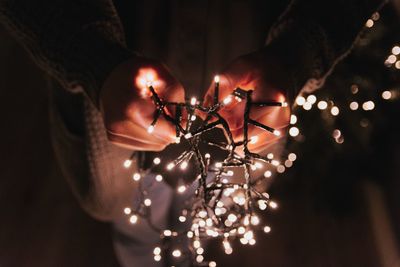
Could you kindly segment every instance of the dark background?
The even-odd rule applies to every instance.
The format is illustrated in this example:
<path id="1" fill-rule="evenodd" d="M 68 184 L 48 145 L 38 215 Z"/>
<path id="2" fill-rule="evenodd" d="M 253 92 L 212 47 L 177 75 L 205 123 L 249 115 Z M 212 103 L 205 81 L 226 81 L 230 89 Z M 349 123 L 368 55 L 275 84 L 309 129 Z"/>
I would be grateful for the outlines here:
<path id="1" fill-rule="evenodd" d="M 324 88 L 318 94 L 318 98 L 329 98 L 343 106 L 340 116 L 334 120 L 324 118 L 319 111 L 305 112 L 301 109 L 296 112 L 301 120 L 299 127 L 304 138 L 300 141 L 288 140 L 288 150 L 297 152 L 298 159 L 290 170 L 277 176 L 270 193 L 279 201 L 280 209 L 267 214 L 265 219 L 273 229 L 269 235 L 259 235 L 257 246 L 251 247 L 234 246 L 233 256 L 224 256 L 219 244 L 214 245 L 211 254 L 220 257 L 219 266 L 372 266 L 395 267 L 400 266 L 400 183 L 399 100 L 383 101 L 380 97 L 381 92 L 390 88 L 400 89 L 400 70 L 385 68 L 383 63 L 393 45 L 400 43 L 399 19 L 394 6 L 388 6 L 381 13 L 381 17 L 371 31 L 354 51 L 336 70 Z M 0 29 L 0 112 L 1 116 L 0 151 L 0 266 L 118 266 L 112 248 L 110 226 L 93 220 L 81 210 L 60 173 L 50 144 L 48 110 L 48 78 L 37 68 L 24 51 L 4 30 Z M 361 101 L 373 99 L 377 107 L 371 112 L 348 112 L 344 107 L 355 98 Z M 331 131 L 339 127 L 346 137 L 343 144 L 336 144 L 331 137 Z M 356 84 L 361 88 L 358 96 L 351 95 L 350 86 Z M 368 127 L 360 127 L 360 120 L 368 120 Z"/>

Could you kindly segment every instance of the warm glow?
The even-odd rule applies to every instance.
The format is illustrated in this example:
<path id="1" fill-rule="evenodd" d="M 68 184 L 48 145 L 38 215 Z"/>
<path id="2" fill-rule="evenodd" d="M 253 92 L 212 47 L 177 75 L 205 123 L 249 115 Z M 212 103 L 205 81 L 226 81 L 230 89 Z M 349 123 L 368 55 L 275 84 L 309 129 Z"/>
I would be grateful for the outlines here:
<path id="1" fill-rule="evenodd" d="M 157 73 L 154 69 L 150 68 L 141 68 L 136 76 L 135 81 L 136 87 L 140 88 L 142 97 L 150 97 L 151 95 L 150 91 L 148 89 L 149 86 L 153 86 L 155 89 L 159 89 L 163 84 L 163 83 L 160 79 L 159 81 Z"/>
<path id="2" fill-rule="evenodd" d="M 382 98 L 386 100 L 388 100 L 392 97 L 392 93 L 389 91 L 384 91 L 382 94 Z"/>

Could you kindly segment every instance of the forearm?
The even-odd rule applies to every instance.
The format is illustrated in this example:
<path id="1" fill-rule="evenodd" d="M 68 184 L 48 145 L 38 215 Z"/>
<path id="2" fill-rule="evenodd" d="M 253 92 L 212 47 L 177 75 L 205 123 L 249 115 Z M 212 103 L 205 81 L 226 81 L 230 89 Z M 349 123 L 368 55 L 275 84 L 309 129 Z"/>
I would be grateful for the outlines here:
<path id="1" fill-rule="evenodd" d="M 374 12 L 380 9 L 387 1 L 383 0 L 371 0 L 349 1 L 343 0 L 327 1 L 309 0 L 305 1 L 299 0 L 294 0 L 291 4 L 273 27 L 270 32 L 268 37 L 267 44 L 275 49 L 291 75 L 291 83 L 295 88 L 292 94 L 292 99 L 305 85 L 307 90 L 311 91 L 321 86 L 335 65 L 348 54 L 367 20 Z"/>
<path id="2" fill-rule="evenodd" d="M 110 0 L 39 0 L 35 1 L 27 0 L 0 0 L 0 20 L 30 53 L 37 64 L 43 69 L 58 80 L 66 88 L 72 90 L 82 87 L 84 91 L 97 106 L 98 102 L 98 94 L 102 84 L 107 76 L 114 67 L 129 57 L 131 53 L 125 48 L 123 33 L 118 16 Z"/>

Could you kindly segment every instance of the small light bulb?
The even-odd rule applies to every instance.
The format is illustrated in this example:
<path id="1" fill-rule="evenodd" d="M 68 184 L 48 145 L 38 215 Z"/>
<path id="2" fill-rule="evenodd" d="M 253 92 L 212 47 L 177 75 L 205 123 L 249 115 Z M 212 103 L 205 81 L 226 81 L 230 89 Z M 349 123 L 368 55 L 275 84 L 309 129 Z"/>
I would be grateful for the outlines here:
<path id="1" fill-rule="evenodd" d="M 191 116 L 190 120 L 193 121 L 195 121 L 197 117 L 196 115 L 191 115 Z"/>
<path id="2" fill-rule="evenodd" d="M 136 224 L 138 220 L 138 219 L 137 215 L 132 215 L 129 219 L 130 223 L 132 224 Z"/>
<path id="3" fill-rule="evenodd" d="M 153 163 L 156 165 L 160 164 L 161 163 L 161 159 L 158 157 L 157 157 L 153 159 Z"/>
<path id="4" fill-rule="evenodd" d="M 177 191 L 180 193 L 184 193 L 186 190 L 186 186 L 184 185 L 182 185 L 178 187 Z"/>
<path id="5" fill-rule="evenodd" d="M 290 124 L 292 124 L 292 125 L 296 123 L 297 121 L 297 116 L 293 114 L 292 114 L 290 118 Z"/>
<path id="6" fill-rule="evenodd" d="M 134 173 L 133 176 L 133 180 L 135 181 L 139 181 L 141 179 L 141 175 L 138 173 Z"/>
<path id="7" fill-rule="evenodd" d="M 219 75 L 215 75 L 214 77 L 214 81 L 215 83 L 219 83 L 220 82 L 220 78 Z"/>
<path id="8" fill-rule="evenodd" d="M 167 170 L 172 170 L 175 166 L 176 165 L 172 162 L 167 165 Z"/>
<path id="9" fill-rule="evenodd" d="M 320 110 L 325 110 L 328 106 L 328 105 L 326 101 L 319 101 L 317 105 Z"/>
<path id="10" fill-rule="evenodd" d="M 174 257 L 180 257 L 182 254 L 180 250 L 177 249 L 173 251 L 172 254 Z"/>
<path id="11" fill-rule="evenodd" d="M 272 209 L 276 209 L 278 206 L 278 204 L 274 201 L 269 201 L 269 205 Z"/>
<path id="12" fill-rule="evenodd" d="M 269 233 L 271 231 L 271 227 L 269 226 L 265 226 L 263 229 L 265 233 Z"/>
<path id="13" fill-rule="evenodd" d="M 281 134 L 282 133 L 278 130 L 274 130 L 273 133 L 275 136 L 280 136 Z"/>
<path id="14" fill-rule="evenodd" d="M 158 255 L 161 253 L 161 248 L 159 247 L 155 247 L 153 251 L 153 254 Z"/>
<path id="15" fill-rule="evenodd" d="M 125 168 L 129 168 L 131 166 L 132 162 L 132 160 L 128 159 L 126 160 L 125 160 L 123 165 L 124 165 Z"/>
<path id="16" fill-rule="evenodd" d="M 144 205 L 148 207 L 151 206 L 152 201 L 148 198 L 144 200 Z"/>
<path id="17" fill-rule="evenodd" d="M 192 134 L 190 133 L 188 133 L 183 136 L 187 139 L 188 139 L 192 137 Z"/>
<path id="18" fill-rule="evenodd" d="M 254 144 L 257 143 L 257 142 L 259 138 L 258 136 L 252 136 L 250 139 L 250 144 Z"/>
<path id="19" fill-rule="evenodd" d="M 147 130 L 149 134 L 150 133 L 153 133 L 154 131 L 154 127 L 155 129 L 154 125 L 150 125 Z"/>
<path id="20" fill-rule="evenodd" d="M 192 97 L 190 101 L 190 103 L 192 106 L 196 105 L 197 101 L 198 100 L 194 97 Z"/>
<path id="21" fill-rule="evenodd" d="M 155 176 L 155 180 L 158 182 L 161 182 L 163 180 L 163 176 L 159 174 Z"/>
<path id="22" fill-rule="evenodd" d="M 223 104 L 226 105 L 230 104 L 232 101 L 232 96 L 230 96 L 226 97 L 223 101 Z"/>
<path id="23" fill-rule="evenodd" d="M 127 216 L 128 215 L 131 213 L 131 208 L 127 207 L 125 209 L 124 207 L 124 212 Z"/>
<path id="24" fill-rule="evenodd" d="M 165 235 L 163 236 L 167 236 L 167 237 L 172 235 L 172 231 L 170 230 L 164 230 L 163 234 Z"/>
<path id="25" fill-rule="evenodd" d="M 264 177 L 267 178 L 271 177 L 272 173 L 272 172 L 268 170 L 264 172 Z"/>
<path id="26" fill-rule="evenodd" d="M 183 170 L 185 170 L 188 166 L 188 162 L 187 161 L 183 161 L 180 165 L 180 169 Z"/>

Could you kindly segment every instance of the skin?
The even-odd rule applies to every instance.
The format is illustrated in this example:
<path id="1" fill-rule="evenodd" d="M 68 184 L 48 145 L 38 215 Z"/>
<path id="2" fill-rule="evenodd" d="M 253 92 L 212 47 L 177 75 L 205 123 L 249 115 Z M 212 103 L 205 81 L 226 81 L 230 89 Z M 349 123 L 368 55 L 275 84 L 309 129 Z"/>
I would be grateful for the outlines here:
<path id="1" fill-rule="evenodd" d="M 169 144 L 174 142 L 175 128 L 161 116 L 157 123 L 154 132 L 150 134 L 147 130 L 153 119 L 155 108 L 147 89 L 147 82 L 151 81 L 156 91 L 162 99 L 177 102 L 183 102 L 185 98 L 183 87 L 164 65 L 155 60 L 137 56 L 119 65 L 108 77 L 102 89 L 100 97 L 102 110 L 109 140 L 115 144 L 139 151 L 161 151 Z M 228 96 L 238 87 L 247 90 L 253 90 L 253 101 L 286 101 L 286 89 L 290 86 L 285 81 L 285 74 L 279 61 L 268 48 L 239 57 L 226 67 L 220 75 L 220 90 L 219 101 L 223 101 Z M 249 136 L 258 140 L 249 144 L 250 150 L 256 153 L 260 153 L 283 136 L 290 119 L 290 109 L 281 107 L 254 107 L 250 114 L 251 118 L 280 131 L 282 135 L 278 136 L 253 126 L 249 126 Z M 243 140 L 243 125 L 244 101 L 240 102 L 233 100 L 230 104 L 226 105 L 221 111 L 222 116 L 226 119 L 236 141 Z M 214 93 L 214 83 L 212 83 L 205 96 L 205 105 L 211 105 Z M 174 110 L 167 110 L 172 116 Z"/>
<path id="2" fill-rule="evenodd" d="M 278 60 L 268 48 L 239 57 L 230 64 L 219 74 L 220 78 L 219 101 L 222 101 L 232 93 L 234 89 L 239 88 L 246 90 L 254 90 L 252 97 L 253 101 L 286 101 L 286 88 L 289 88 L 289 84 L 286 84 L 285 79 Z M 260 153 L 273 143 L 283 136 L 290 119 L 290 108 L 286 107 L 253 107 L 249 117 L 255 120 L 280 131 L 282 135 L 278 136 L 253 126 L 249 126 L 249 137 L 256 136 L 257 142 L 251 143 L 249 145 L 250 150 L 256 153 Z M 243 116 L 245 103 L 232 100 L 233 101 L 221 110 L 222 116 L 226 119 L 233 134 L 235 141 L 239 141 L 243 139 Z M 215 84 L 212 82 L 205 96 L 205 104 L 210 105 L 213 99 Z"/>
<path id="3" fill-rule="evenodd" d="M 109 76 L 105 82 L 100 95 L 101 109 L 104 116 L 104 121 L 108 137 L 110 141 L 116 144 L 133 150 L 144 151 L 162 151 L 166 146 L 174 141 L 175 132 L 175 128 L 161 116 L 158 121 L 154 130 L 150 135 L 148 128 L 152 121 L 155 110 L 154 104 L 149 94 L 147 86 L 147 82 L 152 82 L 155 90 L 162 99 L 169 101 L 180 102 L 184 102 L 184 90 L 182 86 L 162 63 L 155 60 L 137 56 L 117 66 Z M 172 116 L 175 110 L 168 110 Z"/>

